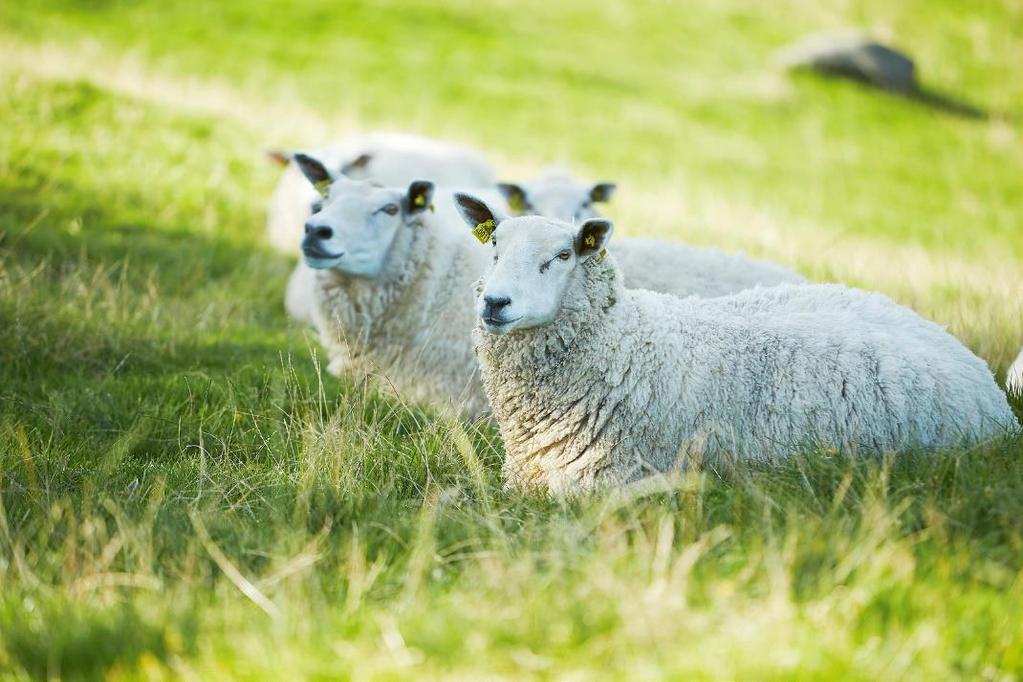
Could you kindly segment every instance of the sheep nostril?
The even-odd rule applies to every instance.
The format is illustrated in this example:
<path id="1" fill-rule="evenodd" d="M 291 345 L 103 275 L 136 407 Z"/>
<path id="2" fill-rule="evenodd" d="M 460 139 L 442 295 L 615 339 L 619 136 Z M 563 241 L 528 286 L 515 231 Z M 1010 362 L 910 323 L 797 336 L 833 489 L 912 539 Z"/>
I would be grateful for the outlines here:
<path id="1" fill-rule="evenodd" d="M 330 239 L 334 233 L 331 228 L 327 226 L 317 225 L 306 223 L 304 227 L 306 235 L 321 239 Z"/>
<path id="2" fill-rule="evenodd" d="M 511 303 L 511 299 L 508 297 L 500 297 L 484 296 L 484 302 L 486 310 L 492 315 L 499 312 Z"/>

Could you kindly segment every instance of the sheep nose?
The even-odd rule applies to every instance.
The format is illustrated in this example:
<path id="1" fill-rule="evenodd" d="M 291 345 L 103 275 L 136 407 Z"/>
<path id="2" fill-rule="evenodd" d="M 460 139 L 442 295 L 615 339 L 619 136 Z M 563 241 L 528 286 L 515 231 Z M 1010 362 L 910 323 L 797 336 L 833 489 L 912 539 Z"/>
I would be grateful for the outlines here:
<path id="1" fill-rule="evenodd" d="M 484 305 L 487 316 L 493 316 L 509 305 L 510 305 L 511 301 L 510 297 L 502 297 L 484 296 Z"/>
<path id="2" fill-rule="evenodd" d="M 330 239 L 333 234 L 333 230 L 328 226 L 312 224 L 313 223 L 306 223 L 304 227 L 306 235 L 320 239 Z"/>

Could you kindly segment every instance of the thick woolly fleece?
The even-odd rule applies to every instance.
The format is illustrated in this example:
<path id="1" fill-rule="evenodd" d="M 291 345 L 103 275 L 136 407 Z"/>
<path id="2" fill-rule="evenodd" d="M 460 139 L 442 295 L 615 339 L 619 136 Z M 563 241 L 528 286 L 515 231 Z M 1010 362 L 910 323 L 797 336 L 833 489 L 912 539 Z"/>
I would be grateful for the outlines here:
<path id="1" fill-rule="evenodd" d="M 777 461 L 802 448 L 836 449 L 853 454 L 881 453 L 911 448 L 938 448 L 974 442 L 1020 428 L 986 364 L 940 327 L 882 295 L 831 285 L 785 286 L 747 291 L 728 298 L 684 300 L 647 291 L 623 289 L 615 261 L 592 258 L 577 266 L 558 317 L 545 327 L 492 336 L 478 325 L 473 334 L 484 386 L 506 446 L 505 474 L 511 486 L 546 488 L 557 493 L 621 484 L 698 461 L 714 467 L 734 461 Z"/>
<path id="2" fill-rule="evenodd" d="M 1010 367 L 1007 373 L 1006 384 L 1011 394 L 1019 396 L 1023 395 L 1023 351 L 1022 349 L 1016 359 Z"/>
<path id="3" fill-rule="evenodd" d="M 311 281 L 312 318 L 330 360 L 329 371 L 334 375 L 378 376 L 404 398 L 426 402 L 471 419 L 488 412 L 470 339 L 473 322 L 473 283 L 483 269 L 486 253 L 461 224 L 426 210 L 410 218 L 401 228 L 389 252 L 381 275 L 374 279 L 352 277 L 334 270 L 306 270 Z"/>
<path id="4" fill-rule="evenodd" d="M 806 279 L 792 270 L 777 264 L 751 258 L 741 253 L 726 253 L 713 248 L 702 248 L 664 240 L 634 238 L 616 240 L 609 249 L 616 257 L 622 270 L 626 275 L 626 285 L 632 289 L 646 289 L 682 296 L 697 295 L 705 297 L 722 296 L 760 285 L 765 286 L 787 283 L 804 283 Z M 591 185 L 576 179 L 565 169 L 551 168 L 537 179 L 522 185 L 502 185 L 518 189 L 531 212 L 571 223 L 600 215 L 590 197 Z"/>
<path id="5" fill-rule="evenodd" d="M 664 240 L 636 238 L 616 240 L 608 249 L 617 259 L 622 272 L 626 273 L 625 284 L 631 289 L 647 289 L 683 297 L 693 295 L 712 297 L 727 295 L 758 286 L 805 283 L 805 278 L 788 268 L 769 262 L 750 258 L 742 253 L 727 253 L 711 248 L 701 248 Z"/>

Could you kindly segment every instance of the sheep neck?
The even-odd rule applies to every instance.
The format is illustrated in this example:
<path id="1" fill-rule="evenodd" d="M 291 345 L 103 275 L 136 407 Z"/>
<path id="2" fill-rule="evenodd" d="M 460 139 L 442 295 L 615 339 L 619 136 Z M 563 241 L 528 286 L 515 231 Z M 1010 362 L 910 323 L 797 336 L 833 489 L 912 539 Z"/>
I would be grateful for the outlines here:
<path id="1" fill-rule="evenodd" d="M 423 269 L 423 264 L 431 258 L 433 249 L 432 231 L 421 216 L 414 216 L 400 231 L 391 246 L 381 276 L 371 279 L 351 276 L 335 270 L 321 271 L 321 285 L 336 297 L 343 297 L 348 305 L 336 306 L 331 310 L 333 318 L 347 334 L 346 339 L 351 350 L 358 355 L 388 328 L 389 321 L 401 314 L 400 309 L 409 304 L 409 297 L 404 294 L 413 288 Z"/>
<path id="2" fill-rule="evenodd" d="M 503 336 L 492 335 L 477 327 L 475 337 L 486 392 L 500 424 L 507 451 L 506 475 L 517 484 L 529 486 L 547 484 L 552 471 L 567 465 L 598 464 L 580 461 L 590 441 L 585 437 L 580 438 L 580 426 L 587 421 L 586 399 L 592 386 L 603 374 L 600 357 L 589 344 L 599 326 L 605 323 L 622 294 L 621 278 L 613 262 L 590 259 L 579 268 L 576 280 L 570 284 L 561 309 L 553 322 L 541 328 L 516 332 Z"/>

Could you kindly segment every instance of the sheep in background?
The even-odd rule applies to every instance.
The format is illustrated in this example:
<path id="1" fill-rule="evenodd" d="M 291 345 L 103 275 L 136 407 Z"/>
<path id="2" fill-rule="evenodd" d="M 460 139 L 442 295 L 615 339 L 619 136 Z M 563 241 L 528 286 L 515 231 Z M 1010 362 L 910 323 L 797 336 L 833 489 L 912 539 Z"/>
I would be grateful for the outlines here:
<path id="1" fill-rule="evenodd" d="M 386 187 L 333 174 L 314 158 L 297 154 L 296 161 L 311 183 L 324 187 L 323 207 L 308 219 L 301 244 L 304 260 L 289 285 L 289 309 L 302 308 L 318 331 L 329 358 L 328 371 L 335 375 L 380 375 L 404 397 L 432 404 L 470 419 L 488 412 L 470 342 L 472 285 L 484 268 L 486 256 L 465 230 L 449 192 L 426 181 L 414 181 L 404 189 Z M 495 192 L 492 200 L 500 202 L 500 195 Z"/>
<path id="2" fill-rule="evenodd" d="M 510 209 L 517 214 L 528 214 L 541 215 L 568 222 L 580 222 L 600 215 L 593 204 L 609 202 L 616 191 L 616 184 L 608 182 L 600 182 L 593 184 L 585 184 L 575 179 L 570 172 L 562 168 L 550 168 L 539 177 L 532 181 L 520 184 L 512 183 L 498 183 L 498 189 L 503 195 Z"/>
<path id="3" fill-rule="evenodd" d="M 684 465 L 688 455 L 714 466 L 732 459 L 774 462 L 804 448 L 835 449 L 855 454 L 872 454 L 914 448 L 940 448 L 970 443 L 1020 429 L 988 366 L 937 325 L 883 296 L 835 285 L 785 286 L 747 291 L 723 299 L 682 299 L 642 290 L 625 290 L 615 258 L 602 256 L 613 229 L 609 220 L 591 219 L 578 226 L 540 217 L 503 219 L 478 198 L 457 195 L 466 223 L 489 230 L 494 262 L 477 286 L 475 342 L 484 386 L 507 449 L 504 468 L 509 484 L 561 492 L 622 484 Z"/>
<path id="4" fill-rule="evenodd" d="M 765 286 L 787 283 L 795 284 L 806 282 L 801 275 L 781 265 L 750 258 L 740 253 L 726 253 L 717 249 L 690 246 L 665 239 L 619 239 L 612 249 L 626 278 L 628 288 L 647 289 L 681 296 L 696 295 L 707 297 L 722 296 L 760 285 Z M 519 215 L 540 215 L 571 223 L 577 223 L 600 216 L 594 204 L 609 202 L 617 186 L 608 182 L 588 184 L 575 180 L 566 170 L 554 168 L 534 180 L 524 184 L 502 183 L 497 185 L 512 210 Z"/>

